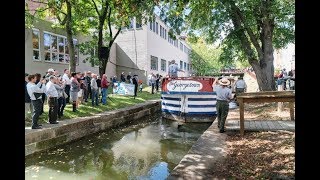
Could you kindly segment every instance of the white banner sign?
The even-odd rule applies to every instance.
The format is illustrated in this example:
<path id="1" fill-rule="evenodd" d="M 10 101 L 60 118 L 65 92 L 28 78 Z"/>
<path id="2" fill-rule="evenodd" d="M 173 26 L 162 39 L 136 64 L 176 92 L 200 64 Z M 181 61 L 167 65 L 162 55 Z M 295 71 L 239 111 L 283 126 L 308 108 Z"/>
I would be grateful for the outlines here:
<path id="1" fill-rule="evenodd" d="M 125 95 L 132 95 L 133 97 L 134 93 L 134 87 L 136 87 L 132 84 L 122 83 L 116 83 L 114 87 L 113 88 L 113 92 L 114 94 Z"/>
<path id="2" fill-rule="evenodd" d="M 167 84 L 167 88 L 170 93 L 170 91 L 177 92 L 198 92 L 203 86 L 201 82 L 190 80 L 182 80 L 184 81 L 178 80 L 174 80 L 172 81 L 171 81 Z"/>

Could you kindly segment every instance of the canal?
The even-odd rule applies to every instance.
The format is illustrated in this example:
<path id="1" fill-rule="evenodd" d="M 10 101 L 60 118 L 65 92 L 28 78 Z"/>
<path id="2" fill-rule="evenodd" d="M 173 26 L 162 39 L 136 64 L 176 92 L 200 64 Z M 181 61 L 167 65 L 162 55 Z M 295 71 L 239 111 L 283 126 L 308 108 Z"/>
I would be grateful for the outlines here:
<path id="1" fill-rule="evenodd" d="M 63 146 L 34 155 L 25 159 L 25 179 L 52 179 L 82 180 L 128 179 L 154 179 L 158 180 L 165 179 L 206 129 L 212 124 L 210 123 L 189 123 L 178 128 L 177 122 L 162 118 L 160 113 L 154 115 L 145 117 L 137 121 L 126 124 L 126 125 L 89 136 Z"/>

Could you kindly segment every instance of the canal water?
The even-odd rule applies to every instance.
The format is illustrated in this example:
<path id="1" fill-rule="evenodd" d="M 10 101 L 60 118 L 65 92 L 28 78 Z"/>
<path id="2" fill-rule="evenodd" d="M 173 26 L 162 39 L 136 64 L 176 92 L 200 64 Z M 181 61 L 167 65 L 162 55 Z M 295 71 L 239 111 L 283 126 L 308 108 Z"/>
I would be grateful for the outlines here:
<path id="1" fill-rule="evenodd" d="M 158 180 L 165 179 L 206 129 L 212 124 L 210 123 L 189 123 L 178 128 L 177 122 L 161 118 L 161 114 L 156 114 L 151 116 L 145 117 L 136 122 L 129 123 L 121 127 L 109 130 L 83 138 L 77 141 L 33 156 L 25 160 L 25 179 L 33 179 L 86 180 L 127 179 L 153 179 Z"/>

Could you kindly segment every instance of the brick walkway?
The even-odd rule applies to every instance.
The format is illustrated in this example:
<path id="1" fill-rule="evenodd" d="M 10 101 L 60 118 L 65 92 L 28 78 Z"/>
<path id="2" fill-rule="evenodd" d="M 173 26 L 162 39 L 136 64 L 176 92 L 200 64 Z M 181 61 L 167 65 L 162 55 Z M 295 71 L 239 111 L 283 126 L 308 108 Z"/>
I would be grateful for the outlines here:
<path id="1" fill-rule="evenodd" d="M 244 122 L 245 130 L 246 131 L 273 131 L 282 130 L 295 131 L 295 121 L 287 120 L 248 120 Z M 239 131 L 240 129 L 240 121 L 238 120 L 227 120 L 226 125 L 226 130 L 235 130 Z"/>

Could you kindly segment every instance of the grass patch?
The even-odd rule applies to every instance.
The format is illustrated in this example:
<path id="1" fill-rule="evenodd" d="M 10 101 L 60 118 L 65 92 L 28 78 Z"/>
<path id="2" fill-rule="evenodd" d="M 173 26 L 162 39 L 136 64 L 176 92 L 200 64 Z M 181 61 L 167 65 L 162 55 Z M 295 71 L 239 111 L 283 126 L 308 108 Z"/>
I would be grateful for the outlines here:
<path id="1" fill-rule="evenodd" d="M 137 97 L 135 99 L 131 96 L 123 96 L 111 94 L 112 88 L 108 89 L 108 95 L 111 99 L 107 98 L 107 105 L 103 105 L 99 101 L 99 106 L 92 106 L 91 103 L 91 99 L 88 99 L 88 102 L 84 102 L 78 106 L 78 112 L 73 112 L 72 109 L 72 104 L 67 104 L 64 111 L 64 115 L 59 121 L 67 119 L 75 118 L 80 117 L 91 116 L 98 113 L 104 112 L 131 106 L 140 103 L 142 103 L 148 100 L 159 99 L 160 99 L 161 95 L 159 92 L 154 94 L 151 94 L 151 87 L 145 87 L 142 91 L 137 93 Z M 44 108 L 44 112 L 39 118 L 39 124 L 43 124 L 47 123 L 48 119 L 48 112 L 49 110 L 48 105 L 45 104 Z M 31 126 L 31 118 L 27 118 L 25 122 L 25 126 Z M 29 117 L 31 116 L 30 114 Z"/>

